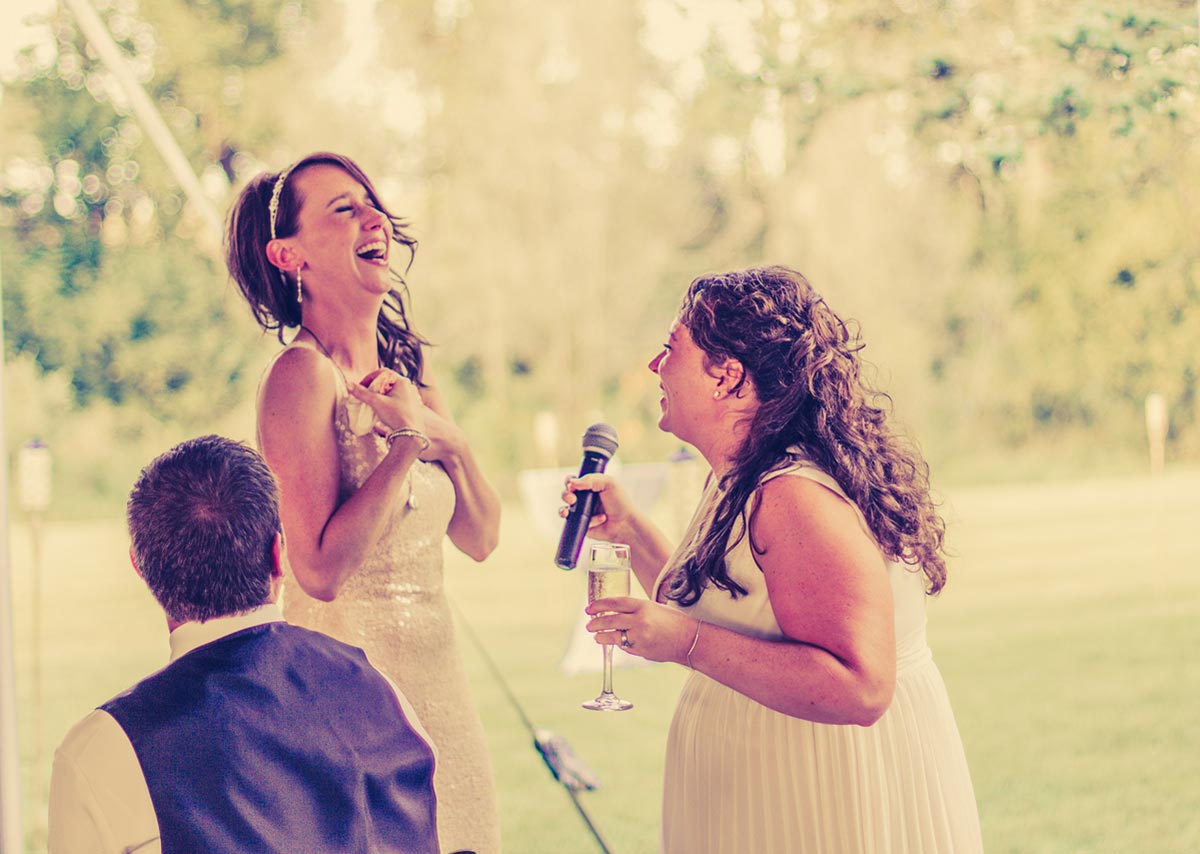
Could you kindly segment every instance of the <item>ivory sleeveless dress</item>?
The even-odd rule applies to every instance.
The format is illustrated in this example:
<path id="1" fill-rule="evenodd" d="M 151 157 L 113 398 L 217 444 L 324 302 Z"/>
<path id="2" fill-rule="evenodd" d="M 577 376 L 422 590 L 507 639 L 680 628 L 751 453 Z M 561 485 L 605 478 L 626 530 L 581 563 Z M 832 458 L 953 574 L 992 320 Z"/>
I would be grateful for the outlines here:
<path id="1" fill-rule="evenodd" d="M 667 854 L 968 854 L 983 851 L 977 808 L 962 744 L 943 682 L 926 641 L 924 576 L 881 557 L 880 570 L 888 572 L 894 596 L 898 667 L 894 699 L 884 716 L 871 727 L 819 724 L 777 713 L 700 673 L 692 672 L 682 689 L 667 739 L 661 850 Z M 734 600 L 724 591 L 710 586 L 687 612 L 699 619 L 765 639 L 782 639 L 763 578 L 745 536 L 726 559 L 732 577 L 749 593 Z M 681 545 L 656 582 L 654 596 L 695 542 L 714 509 L 718 494 L 713 477 Z M 810 478 L 850 501 L 830 475 L 798 456 L 763 479 L 786 475 Z M 860 511 L 859 522 L 870 533 Z"/>
<path id="2" fill-rule="evenodd" d="M 361 567 L 347 580 L 335 600 L 328 603 L 309 597 L 288 574 L 282 598 L 285 617 L 294 624 L 319 631 L 364 650 L 372 664 L 392 679 L 411 702 L 435 746 L 437 756 L 434 782 L 440 847 L 444 854 L 461 850 L 497 854 L 501 849 L 494 781 L 489 751 L 458 651 L 449 604 L 443 588 L 443 539 L 456 502 L 453 485 L 439 464 L 415 463 L 405 488 L 410 500 L 394 513 L 378 543 Z M 339 503 L 354 493 L 380 462 L 387 450 L 384 440 L 372 432 L 357 436 L 350 428 L 346 379 L 331 360 L 337 392 L 334 426 L 337 435 L 340 461 Z"/>

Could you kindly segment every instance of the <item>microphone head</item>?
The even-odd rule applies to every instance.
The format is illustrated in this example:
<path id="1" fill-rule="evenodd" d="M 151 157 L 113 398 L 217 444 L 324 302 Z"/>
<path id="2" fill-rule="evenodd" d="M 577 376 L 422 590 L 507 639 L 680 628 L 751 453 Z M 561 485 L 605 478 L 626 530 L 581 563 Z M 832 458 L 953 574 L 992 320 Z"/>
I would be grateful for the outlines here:
<path id="1" fill-rule="evenodd" d="M 601 422 L 591 425 L 586 431 L 583 437 L 582 444 L 584 451 L 591 451 L 599 454 L 606 458 L 611 458 L 618 448 L 618 438 L 616 430 L 609 424 Z"/>

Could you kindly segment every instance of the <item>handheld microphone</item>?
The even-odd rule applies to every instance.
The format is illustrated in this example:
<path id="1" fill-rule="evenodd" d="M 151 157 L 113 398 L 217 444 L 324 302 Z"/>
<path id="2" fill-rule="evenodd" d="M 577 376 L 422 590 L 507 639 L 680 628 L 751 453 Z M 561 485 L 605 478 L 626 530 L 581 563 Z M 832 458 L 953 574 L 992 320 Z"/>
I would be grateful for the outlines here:
<path id="1" fill-rule="evenodd" d="M 556 565 L 565 570 L 575 569 L 597 501 L 597 494 L 589 489 L 575 492 L 576 500 L 566 519 L 555 558 Z M 618 448 L 617 433 L 613 427 L 605 423 L 597 423 L 589 427 L 583 437 L 583 457 L 579 477 L 604 471 L 608 461 Z"/>

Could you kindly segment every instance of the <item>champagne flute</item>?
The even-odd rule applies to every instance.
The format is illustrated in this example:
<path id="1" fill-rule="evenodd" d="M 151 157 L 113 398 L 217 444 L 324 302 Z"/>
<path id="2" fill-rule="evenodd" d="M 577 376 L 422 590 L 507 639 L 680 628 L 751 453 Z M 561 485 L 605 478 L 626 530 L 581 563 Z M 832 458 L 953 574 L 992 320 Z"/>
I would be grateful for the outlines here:
<path id="1" fill-rule="evenodd" d="M 630 595 L 630 582 L 631 568 L 630 547 L 624 544 L 608 543 L 596 543 L 590 546 L 588 568 L 588 602 L 611 597 L 624 597 Z M 633 704 L 616 696 L 612 689 L 612 667 L 613 645 L 603 644 L 603 686 L 601 694 L 593 700 L 582 703 L 584 709 L 606 711 L 620 711 L 632 708 Z"/>

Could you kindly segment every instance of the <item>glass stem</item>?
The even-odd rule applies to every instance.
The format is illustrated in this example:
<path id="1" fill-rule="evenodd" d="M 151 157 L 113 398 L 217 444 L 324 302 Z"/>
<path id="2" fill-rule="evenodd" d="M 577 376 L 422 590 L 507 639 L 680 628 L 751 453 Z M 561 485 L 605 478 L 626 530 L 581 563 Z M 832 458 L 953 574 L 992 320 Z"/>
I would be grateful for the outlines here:
<path id="1" fill-rule="evenodd" d="M 612 681 L 612 675 L 613 647 L 610 643 L 603 646 L 604 661 L 603 666 L 603 693 L 609 695 L 613 694 Z"/>

